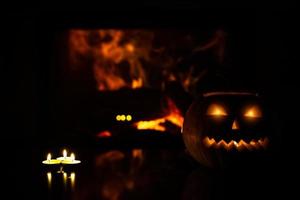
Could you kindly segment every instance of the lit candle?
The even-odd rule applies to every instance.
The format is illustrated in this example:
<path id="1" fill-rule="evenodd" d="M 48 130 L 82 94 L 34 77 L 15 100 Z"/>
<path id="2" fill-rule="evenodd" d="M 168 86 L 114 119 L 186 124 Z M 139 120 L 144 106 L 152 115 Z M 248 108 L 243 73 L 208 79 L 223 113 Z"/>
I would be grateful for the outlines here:
<path id="1" fill-rule="evenodd" d="M 72 160 L 70 159 L 72 158 L 67 156 L 67 151 L 65 148 L 63 151 L 63 156 L 62 157 L 58 157 L 57 160 L 63 161 L 64 160 Z"/>
<path id="2" fill-rule="evenodd" d="M 67 156 L 67 152 L 65 148 L 63 151 L 63 156 L 65 160 Z"/>
<path id="3" fill-rule="evenodd" d="M 74 161 L 75 160 L 75 156 L 74 153 L 71 153 L 71 157 L 70 155 L 71 159 L 71 161 Z"/>
<path id="4" fill-rule="evenodd" d="M 75 160 L 75 154 L 73 153 L 71 153 L 70 157 L 66 157 L 66 159 L 62 160 L 61 163 L 64 164 L 78 164 L 82 162 L 79 160 Z"/>
<path id="5" fill-rule="evenodd" d="M 47 159 L 41 162 L 44 164 L 50 164 L 48 165 L 54 164 L 58 164 L 61 162 L 59 160 L 55 159 L 51 159 L 51 154 L 49 153 L 48 152 Z"/>

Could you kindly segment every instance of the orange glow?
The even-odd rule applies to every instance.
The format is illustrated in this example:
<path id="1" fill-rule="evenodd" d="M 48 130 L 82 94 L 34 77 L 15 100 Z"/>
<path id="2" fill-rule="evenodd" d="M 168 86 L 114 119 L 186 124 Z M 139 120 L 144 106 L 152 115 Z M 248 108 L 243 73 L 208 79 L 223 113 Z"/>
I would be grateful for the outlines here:
<path id="1" fill-rule="evenodd" d="M 227 114 L 225 109 L 220 105 L 216 104 L 213 104 L 209 106 L 207 111 L 207 115 L 214 116 L 226 116 Z"/>
<path id="2" fill-rule="evenodd" d="M 135 48 L 133 44 L 129 43 L 126 45 L 125 46 L 126 50 L 131 53 L 133 53 L 135 50 Z"/>
<path id="3" fill-rule="evenodd" d="M 166 117 L 166 120 L 173 123 L 175 125 L 181 128 L 183 124 L 183 120 L 184 120 L 181 114 L 176 113 L 172 113 Z"/>
<path id="4" fill-rule="evenodd" d="M 238 124 L 236 120 L 235 119 L 232 125 L 232 130 L 236 130 L 239 129 L 239 128 Z"/>
<path id="5" fill-rule="evenodd" d="M 257 106 L 253 106 L 249 108 L 249 110 L 248 108 L 244 114 L 245 117 L 252 118 L 258 118 L 262 117 L 262 114 L 260 108 Z"/>
<path id="6" fill-rule="evenodd" d="M 122 88 L 139 88 L 146 84 L 147 84 L 146 73 L 144 69 L 142 60 L 149 60 L 151 49 L 152 51 L 151 45 L 153 37 L 153 33 L 148 31 L 136 30 L 101 29 L 97 30 L 73 30 L 75 29 L 69 31 L 70 63 L 73 69 L 76 70 L 86 65 L 86 60 L 84 58 L 91 61 L 94 73 L 94 77 L 97 83 L 97 87 L 99 91 L 114 90 L 118 90 Z"/>
<path id="7" fill-rule="evenodd" d="M 108 163 L 112 163 L 120 161 L 124 159 L 125 158 L 125 154 L 123 152 L 116 150 L 111 150 L 113 151 L 109 151 L 102 154 L 96 157 L 96 166 L 104 166 L 108 164 Z"/>
<path id="8" fill-rule="evenodd" d="M 97 134 L 97 137 L 103 138 L 110 137 L 112 136 L 111 132 L 110 132 L 107 130 L 100 132 Z"/>
<path id="9" fill-rule="evenodd" d="M 142 159 L 143 157 L 143 150 L 141 149 L 133 149 L 132 152 L 132 156 L 133 158 L 137 158 Z"/>
<path id="10" fill-rule="evenodd" d="M 180 128 L 182 128 L 184 119 L 180 111 L 172 100 L 168 98 L 167 101 L 168 106 L 167 107 L 168 113 L 166 116 L 152 120 L 146 121 L 140 121 L 134 124 L 135 127 L 139 130 L 155 130 L 164 132 L 166 129 L 164 125 L 167 121 L 175 125 Z"/>
<path id="11" fill-rule="evenodd" d="M 229 150 L 236 149 L 240 151 L 245 150 L 251 150 L 249 151 L 256 149 L 266 148 L 269 142 L 268 138 L 267 137 L 259 139 L 260 140 L 252 140 L 248 143 L 242 139 L 237 142 L 238 141 L 231 140 L 231 141 L 227 143 L 227 142 L 223 140 L 217 141 L 213 138 L 205 137 L 203 141 L 204 145 L 210 148 L 221 149 L 225 149 L 229 151 Z"/>
<path id="12" fill-rule="evenodd" d="M 162 132 L 166 130 L 166 129 L 162 124 L 166 122 L 166 119 L 164 118 L 160 118 L 158 119 L 147 121 L 140 121 L 135 124 L 136 128 L 139 130 L 153 130 L 162 131 Z"/>
<path id="13" fill-rule="evenodd" d="M 143 86 L 143 82 L 141 78 L 137 79 L 133 79 L 132 84 L 132 88 L 134 89 L 141 88 Z"/>

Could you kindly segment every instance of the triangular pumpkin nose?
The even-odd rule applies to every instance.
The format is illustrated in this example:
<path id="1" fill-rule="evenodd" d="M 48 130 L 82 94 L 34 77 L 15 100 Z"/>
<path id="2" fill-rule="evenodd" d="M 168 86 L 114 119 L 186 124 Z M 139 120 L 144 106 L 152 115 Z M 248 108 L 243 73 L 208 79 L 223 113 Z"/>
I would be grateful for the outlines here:
<path id="1" fill-rule="evenodd" d="M 232 125 L 232 130 L 236 130 L 239 129 L 239 124 L 238 126 L 237 120 L 234 120 L 233 124 Z"/>

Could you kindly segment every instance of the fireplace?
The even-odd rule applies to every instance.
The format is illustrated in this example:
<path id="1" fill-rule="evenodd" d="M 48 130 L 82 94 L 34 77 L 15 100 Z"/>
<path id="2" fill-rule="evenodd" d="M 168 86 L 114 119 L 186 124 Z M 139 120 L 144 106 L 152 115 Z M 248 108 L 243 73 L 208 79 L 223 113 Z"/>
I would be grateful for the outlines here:
<path id="1" fill-rule="evenodd" d="M 179 137 L 185 111 L 196 94 L 202 80 L 213 73 L 222 56 L 224 37 L 223 30 L 206 30 L 187 28 L 179 30 L 174 28 L 165 29 L 151 28 L 119 28 L 96 27 L 89 28 L 83 27 L 65 27 L 56 31 L 50 54 L 52 58 L 50 69 L 50 77 L 46 83 L 50 88 L 52 101 L 46 102 L 53 105 L 49 120 L 52 121 L 53 132 L 57 133 L 59 138 L 69 135 L 99 139 L 126 137 L 140 134 L 149 135 L 167 135 Z"/>
<path id="2" fill-rule="evenodd" d="M 248 72 L 252 70 L 251 60 L 240 68 L 240 60 L 246 59 L 249 52 L 253 49 L 253 45 L 249 45 L 245 48 L 239 48 L 246 44 L 251 44 L 252 39 L 247 36 L 252 35 L 253 20 L 247 17 L 249 24 L 236 26 L 233 16 L 224 16 L 222 12 L 216 12 L 204 11 L 200 14 L 193 12 L 178 16 L 178 13 L 184 13 L 182 9 L 165 11 L 161 10 L 155 15 L 144 13 L 139 9 L 129 13 L 122 11 L 117 15 L 111 15 L 109 11 L 97 13 L 88 12 L 76 13 L 61 13 L 51 17 L 37 19 L 36 26 L 37 45 L 39 52 L 39 57 L 43 66 L 37 70 L 37 80 L 40 86 L 38 90 L 39 94 L 41 110 L 43 116 L 39 123 L 41 127 L 50 127 L 44 133 L 54 140 L 69 140 L 74 137 L 76 142 L 86 139 L 90 141 L 106 140 L 110 141 L 114 139 L 121 141 L 131 138 L 150 137 L 167 137 L 176 138 L 181 145 L 181 131 L 184 115 L 191 102 L 198 95 L 207 90 L 216 90 L 234 87 L 252 89 L 256 84 L 243 85 L 245 79 L 251 79 L 253 74 Z M 195 22 L 196 17 L 199 21 Z"/>

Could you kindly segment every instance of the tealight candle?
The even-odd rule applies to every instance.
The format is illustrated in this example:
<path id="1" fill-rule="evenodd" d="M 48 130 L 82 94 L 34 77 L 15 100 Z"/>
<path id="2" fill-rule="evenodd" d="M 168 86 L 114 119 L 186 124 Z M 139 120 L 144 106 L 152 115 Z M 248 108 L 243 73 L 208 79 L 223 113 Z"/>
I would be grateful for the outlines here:
<path id="1" fill-rule="evenodd" d="M 61 160 L 59 161 L 71 159 L 70 157 L 67 157 L 67 151 L 65 148 L 63 151 L 63 156 L 62 157 L 58 157 L 57 160 Z"/>
<path id="2" fill-rule="evenodd" d="M 47 165 L 55 164 L 59 164 L 62 162 L 56 159 L 51 159 L 51 155 L 52 154 L 48 153 L 47 158 L 48 159 L 41 162 L 44 164 L 49 164 Z"/>
<path id="3" fill-rule="evenodd" d="M 70 157 L 66 157 L 66 159 L 62 160 L 61 163 L 64 164 L 78 164 L 82 162 L 79 160 L 75 160 L 75 154 L 73 153 L 71 153 Z"/>

